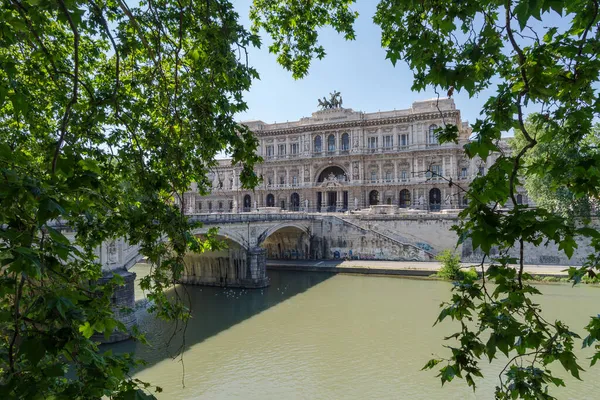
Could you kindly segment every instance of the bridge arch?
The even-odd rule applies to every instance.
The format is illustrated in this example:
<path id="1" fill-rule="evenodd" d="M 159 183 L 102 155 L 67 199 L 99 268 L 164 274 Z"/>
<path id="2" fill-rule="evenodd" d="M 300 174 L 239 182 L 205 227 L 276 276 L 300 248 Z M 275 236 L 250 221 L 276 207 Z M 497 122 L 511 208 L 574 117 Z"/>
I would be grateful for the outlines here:
<path id="1" fill-rule="evenodd" d="M 299 222 L 285 222 L 275 225 L 264 230 L 257 239 L 257 245 L 265 249 L 267 258 L 278 259 L 306 259 L 311 258 L 311 252 L 313 239 L 310 228 L 310 224 Z"/>
<path id="2" fill-rule="evenodd" d="M 226 239 L 228 239 L 235 243 L 245 250 L 249 250 L 249 245 L 248 241 L 237 232 L 228 229 L 223 227 L 220 227 L 217 236 Z M 205 235 L 208 231 L 210 227 L 203 227 L 195 229 L 192 233 L 197 236 L 198 235 Z"/>

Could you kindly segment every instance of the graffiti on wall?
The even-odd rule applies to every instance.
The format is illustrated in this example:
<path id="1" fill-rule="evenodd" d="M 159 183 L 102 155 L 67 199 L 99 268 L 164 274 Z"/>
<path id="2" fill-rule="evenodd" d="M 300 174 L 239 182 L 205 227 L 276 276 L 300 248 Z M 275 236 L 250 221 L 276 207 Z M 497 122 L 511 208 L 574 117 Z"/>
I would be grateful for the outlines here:
<path id="1" fill-rule="evenodd" d="M 434 248 L 429 245 L 430 244 L 418 242 L 414 244 L 416 245 L 416 246 L 426 251 L 432 251 L 433 249 Z"/>

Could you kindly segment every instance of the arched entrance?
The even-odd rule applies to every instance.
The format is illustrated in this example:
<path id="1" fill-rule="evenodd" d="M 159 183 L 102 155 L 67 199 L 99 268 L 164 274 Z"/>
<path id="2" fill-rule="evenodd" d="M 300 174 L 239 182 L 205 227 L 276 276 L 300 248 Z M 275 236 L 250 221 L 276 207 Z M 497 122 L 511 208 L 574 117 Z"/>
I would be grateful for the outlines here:
<path id="1" fill-rule="evenodd" d="M 405 189 L 404 189 L 400 191 L 400 204 L 399 204 L 401 208 L 406 208 L 410 206 L 411 204 L 411 196 L 409 190 Z"/>
<path id="2" fill-rule="evenodd" d="M 266 206 L 269 207 L 274 207 L 275 205 L 275 199 L 273 194 L 268 194 L 266 198 Z"/>
<path id="3" fill-rule="evenodd" d="M 317 179 L 317 183 L 323 182 L 327 179 L 332 179 L 334 178 L 341 182 L 346 181 L 346 172 L 341 167 L 337 166 L 329 166 L 322 171 L 319 175 Z"/>
<path id="4" fill-rule="evenodd" d="M 299 211 L 300 203 L 300 197 L 298 193 L 292 193 L 290 197 L 290 210 L 293 211 Z"/>
<path id="5" fill-rule="evenodd" d="M 379 192 L 376 190 L 372 190 L 369 194 L 369 205 L 378 205 L 379 203 Z"/>
<path id="6" fill-rule="evenodd" d="M 434 188 L 430 190 L 429 195 L 429 209 L 432 211 L 439 211 L 441 207 L 441 193 L 440 189 L 436 188 Z"/>
<path id="7" fill-rule="evenodd" d="M 251 211 L 251 196 L 247 194 L 247 195 L 244 196 L 243 201 L 243 211 L 246 212 Z"/>
<path id="8" fill-rule="evenodd" d="M 342 167 L 335 165 L 330 165 L 322 170 L 316 177 L 316 181 L 325 190 L 322 192 L 317 192 L 317 207 L 319 211 L 333 212 L 337 212 L 345 210 L 348 208 L 348 192 L 344 186 L 348 179 L 346 171 Z"/>

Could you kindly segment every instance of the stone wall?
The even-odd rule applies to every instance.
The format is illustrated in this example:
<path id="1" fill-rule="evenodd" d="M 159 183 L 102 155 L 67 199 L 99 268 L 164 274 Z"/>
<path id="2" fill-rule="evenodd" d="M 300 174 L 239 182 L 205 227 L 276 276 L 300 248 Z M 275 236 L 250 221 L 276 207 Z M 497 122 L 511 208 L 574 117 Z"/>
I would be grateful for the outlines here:
<path id="1" fill-rule="evenodd" d="M 411 244 L 433 254 L 437 254 L 440 250 L 455 248 L 458 238 L 455 232 L 451 230 L 452 226 L 457 222 L 456 216 L 445 215 L 441 214 L 437 215 L 428 214 L 414 215 L 400 215 L 355 215 L 345 216 L 344 219 L 369 230 L 385 234 L 403 243 Z"/>
<path id="2" fill-rule="evenodd" d="M 378 232 L 371 229 L 366 229 L 360 225 L 337 217 L 331 217 L 323 220 L 323 230 L 322 234 L 323 258 L 332 259 L 388 260 L 411 261 L 428 261 L 432 259 L 431 253 L 410 243 L 400 241 L 387 234 L 389 232 Z"/>
<path id="3" fill-rule="evenodd" d="M 123 270 L 106 271 L 103 276 L 99 281 L 100 284 L 104 284 L 112 279 L 115 273 L 119 275 L 124 279 L 124 285 L 120 286 L 116 288 L 111 299 L 112 308 L 115 319 L 123 323 L 128 330 L 124 332 L 115 330 L 107 340 L 103 335 L 95 335 L 93 339 L 106 343 L 112 343 L 125 340 L 131 337 L 130 332 L 136 322 L 136 317 L 133 311 L 135 306 L 135 287 L 134 285 L 136 274 Z"/>
<path id="4" fill-rule="evenodd" d="M 356 215 L 344 216 L 345 220 L 356 224 L 368 230 L 383 233 L 402 242 L 411 244 L 435 254 L 444 249 L 454 249 L 458 240 L 457 234 L 450 229 L 458 222 L 456 215 L 430 214 L 423 214 L 419 215 Z M 571 259 L 567 258 L 554 242 L 537 246 L 527 243 L 525 247 L 525 264 L 581 265 L 593 250 L 588 239 L 578 239 L 578 246 Z M 474 253 L 470 239 L 462 245 L 458 246 L 457 250 L 464 262 L 480 262 L 482 258 L 482 252 L 478 248 Z M 514 247 L 509 254 L 515 258 L 519 257 L 518 247 Z M 599 221 L 594 221 L 595 226 L 600 226 Z"/>

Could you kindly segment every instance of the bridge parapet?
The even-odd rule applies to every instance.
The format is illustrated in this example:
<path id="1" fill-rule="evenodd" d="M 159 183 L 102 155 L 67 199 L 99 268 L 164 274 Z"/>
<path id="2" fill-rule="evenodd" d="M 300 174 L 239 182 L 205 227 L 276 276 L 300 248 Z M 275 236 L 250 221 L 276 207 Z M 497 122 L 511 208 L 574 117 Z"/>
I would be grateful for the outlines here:
<path id="1" fill-rule="evenodd" d="M 193 214 L 189 215 L 189 220 L 192 222 L 200 222 L 209 224 L 226 223 L 237 223 L 260 222 L 282 221 L 295 220 L 293 221 L 304 220 L 312 220 L 322 218 L 322 215 L 309 213 L 297 212 L 291 213 L 222 213 L 200 214 Z"/>

